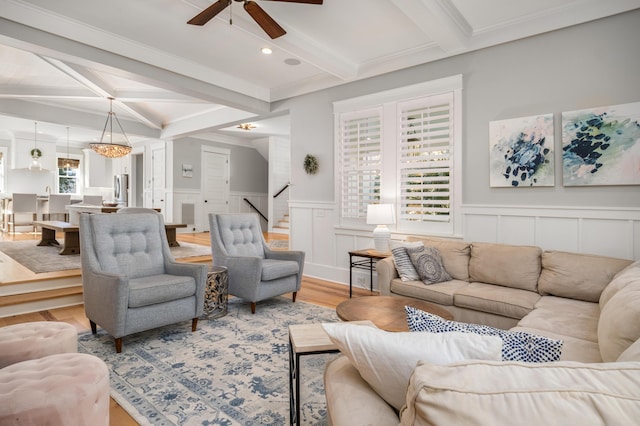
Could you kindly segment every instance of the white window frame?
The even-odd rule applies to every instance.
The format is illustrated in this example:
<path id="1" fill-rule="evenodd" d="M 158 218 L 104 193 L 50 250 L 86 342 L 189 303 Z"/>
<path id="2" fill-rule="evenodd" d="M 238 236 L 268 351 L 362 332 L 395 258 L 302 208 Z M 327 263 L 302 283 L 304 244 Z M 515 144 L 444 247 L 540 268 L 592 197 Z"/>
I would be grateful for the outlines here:
<path id="1" fill-rule="evenodd" d="M 392 203 L 396 208 L 396 218 L 399 219 L 400 191 L 400 115 L 399 106 L 404 103 L 448 93 L 453 97 L 452 105 L 453 117 L 451 121 L 451 167 L 450 171 L 452 175 L 450 199 L 450 213 L 448 221 L 419 221 L 415 222 L 399 220 L 390 228 L 393 233 L 458 237 L 462 236 L 462 216 L 461 212 L 462 190 L 462 101 L 463 78 L 461 74 L 355 98 L 338 101 L 333 103 L 335 130 L 336 197 L 339 208 L 340 226 L 345 227 L 363 228 L 367 226 L 365 218 L 342 217 L 341 173 L 341 117 L 367 109 L 380 108 L 382 112 L 382 145 L 381 150 L 382 162 L 380 176 L 380 203 Z"/>
<path id="2" fill-rule="evenodd" d="M 78 160 L 80 165 L 77 170 L 76 177 L 76 193 L 68 193 L 74 195 L 81 195 L 83 192 L 83 185 L 84 181 L 83 176 L 83 164 L 82 166 L 84 160 L 83 156 L 74 154 L 69 154 L 68 158 Z M 56 193 L 60 193 L 60 189 L 59 185 L 60 181 L 60 177 L 57 165 L 59 159 L 66 159 L 68 155 L 64 154 L 57 154 L 56 159 L 55 179 L 55 183 Z"/>

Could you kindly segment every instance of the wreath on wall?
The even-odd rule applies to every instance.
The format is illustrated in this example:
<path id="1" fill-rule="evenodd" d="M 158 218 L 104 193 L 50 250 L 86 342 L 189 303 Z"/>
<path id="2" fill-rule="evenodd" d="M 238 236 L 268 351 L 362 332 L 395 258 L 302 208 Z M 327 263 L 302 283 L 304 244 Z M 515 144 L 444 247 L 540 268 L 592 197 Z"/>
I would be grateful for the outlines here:
<path id="1" fill-rule="evenodd" d="M 31 158 L 40 158 L 42 155 L 41 149 L 35 148 L 30 151 Z"/>
<path id="2" fill-rule="evenodd" d="M 317 158 L 313 155 L 307 154 L 305 157 L 303 166 L 306 173 L 309 174 L 313 174 L 317 173 L 319 165 Z"/>

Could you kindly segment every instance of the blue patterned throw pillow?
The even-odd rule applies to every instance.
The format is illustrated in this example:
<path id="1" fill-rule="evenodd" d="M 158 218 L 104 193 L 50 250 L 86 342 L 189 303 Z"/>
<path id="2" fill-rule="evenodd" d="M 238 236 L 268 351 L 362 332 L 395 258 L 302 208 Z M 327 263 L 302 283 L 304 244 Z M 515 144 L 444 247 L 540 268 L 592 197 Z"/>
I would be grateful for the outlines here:
<path id="1" fill-rule="evenodd" d="M 503 361 L 544 362 L 559 361 L 563 344 L 563 340 L 557 340 L 524 332 L 508 331 L 488 326 L 476 324 L 471 324 L 445 320 L 438 316 L 405 305 L 409 330 L 415 332 L 424 332 L 441 333 L 454 331 L 474 334 L 499 336 L 503 342 L 502 355 Z"/>

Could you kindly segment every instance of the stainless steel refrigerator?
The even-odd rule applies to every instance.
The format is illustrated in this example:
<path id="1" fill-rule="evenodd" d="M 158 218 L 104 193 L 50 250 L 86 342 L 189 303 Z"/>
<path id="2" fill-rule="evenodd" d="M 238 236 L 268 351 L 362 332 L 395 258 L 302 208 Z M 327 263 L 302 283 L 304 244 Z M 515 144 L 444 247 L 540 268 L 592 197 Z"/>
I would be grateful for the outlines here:
<path id="1" fill-rule="evenodd" d="M 129 174 L 119 174 L 114 176 L 114 189 L 113 196 L 114 202 L 118 204 L 118 207 L 127 207 L 128 205 Z"/>

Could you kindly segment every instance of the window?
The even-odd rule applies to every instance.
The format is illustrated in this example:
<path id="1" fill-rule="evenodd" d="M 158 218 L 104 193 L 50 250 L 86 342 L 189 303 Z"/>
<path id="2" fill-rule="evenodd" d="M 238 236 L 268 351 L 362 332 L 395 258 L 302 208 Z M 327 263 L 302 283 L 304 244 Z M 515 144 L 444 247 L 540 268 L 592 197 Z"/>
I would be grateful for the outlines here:
<path id="1" fill-rule="evenodd" d="M 78 185 L 79 179 L 79 174 L 80 160 L 63 158 L 58 158 L 57 171 L 58 169 L 58 193 L 80 194 Z"/>
<path id="2" fill-rule="evenodd" d="M 340 205 L 341 225 L 363 225 L 368 203 L 393 203 L 396 209 L 396 232 L 448 235 L 459 234 L 460 220 L 455 219 L 459 214 L 461 179 L 461 103 L 462 75 L 443 79 L 334 103 L 336 122 L 337 181 Z"/>

